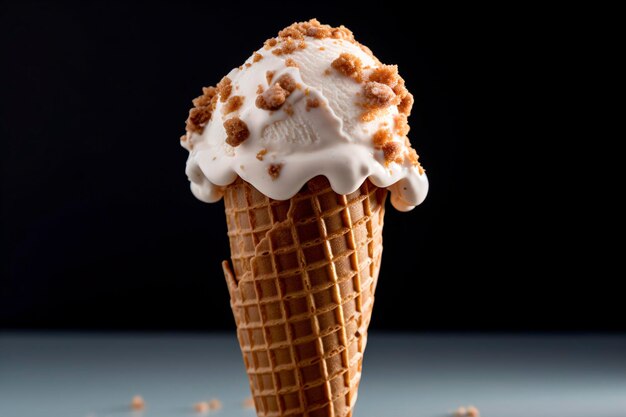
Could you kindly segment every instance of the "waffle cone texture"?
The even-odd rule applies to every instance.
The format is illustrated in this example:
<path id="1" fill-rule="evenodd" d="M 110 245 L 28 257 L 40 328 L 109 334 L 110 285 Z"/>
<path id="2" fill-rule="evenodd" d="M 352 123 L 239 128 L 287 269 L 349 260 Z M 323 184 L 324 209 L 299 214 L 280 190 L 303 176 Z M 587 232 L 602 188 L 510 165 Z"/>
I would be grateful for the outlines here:
<path id="1" fill-rule="evenodd" d="M 325 177 L 318 177 L 309 181 L 298 194 L 286 201 L 271 200 L 241 178 L 226 188 L 224 198 L 233 267 L 225 260 L 223 265 L 239 340 L 258 417 L 304 416 L 309 417 L 350 417 L 356 401 L 374 296 L 381 261 L 384 208 L 387 190 L 376 187 L 367 180 L 353 194 L 341 195 L 334 192 Z"/>

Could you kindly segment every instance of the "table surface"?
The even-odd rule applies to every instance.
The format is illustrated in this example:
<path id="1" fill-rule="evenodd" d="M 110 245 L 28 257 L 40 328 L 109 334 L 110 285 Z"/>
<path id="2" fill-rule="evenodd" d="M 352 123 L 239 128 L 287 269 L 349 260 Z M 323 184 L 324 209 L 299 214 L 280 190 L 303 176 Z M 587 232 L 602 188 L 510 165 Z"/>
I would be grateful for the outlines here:
<path id="1" fill-rule="evenodd" d="M 475 404 L 484 417 L 626 417 L 626 336 L 484 336 L 375 334 L 370 335 L 355 417 L 444 417 L 461 405 Z M 255 417 L 254 411 L 242 408 L 242 401 L 249 396 L 247 381 L 235 334 L 180 335 L 0 333 L 0 417 L 158 417 L 197 416 L 192 405 L 199 401 L 220 398 L 223 409 L 209 414 L 226 417 Z M 128 404 L 134 394 L 141 394 L 147 403 L 144 412 L 130 412 Z"/>

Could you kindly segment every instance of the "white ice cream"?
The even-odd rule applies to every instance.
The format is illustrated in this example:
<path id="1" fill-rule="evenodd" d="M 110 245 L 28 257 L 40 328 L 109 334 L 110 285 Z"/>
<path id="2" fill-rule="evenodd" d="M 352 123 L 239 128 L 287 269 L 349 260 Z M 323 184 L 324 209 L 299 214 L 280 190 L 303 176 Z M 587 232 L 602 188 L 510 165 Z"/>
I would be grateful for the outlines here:
<path id="1" fill-rule="evenodd" d="M 334 191 L 340 194 L 353 193 L 367 178 L 378 187 L 387 187 L 391 192 L 391 201 L 395 208 L 402 211 L 410 210 L 423 201 L 428 191 L 428 181 L 426 175 L 406 158 L 400 163 L 394 162 L 386 163 L 382 150 L 374 147 L 372 136 L 382 126 L 393 126 L 398 110 L 396 106 L 390 106 L 370 122 L 360 121 L 364 110 L 360 102 L 364 85 L 330 67 L 332 62 L 342 53 L 348 53 L 358 57 L 363 62 L 364 74 L 381 64 L 352 41 L 332 38 L 318 39 L 306 36 L 306 47 L 285 55 L 276 55 L 264 47 L 256 52 L 264 57 L 256 63 L 251 56 L 242 67 L 234 69 L 226 76 L 232 81 L 232 95 L 244 96 L 243 105 L 235 112 L 224 114 L 226 103 L 219 101 L 202 133 L 188 132 L 181 143 L 190 151 L 186 170 L 194 195 L 204 202 L 216 202 L 223 196 L 222 190 L 239 176 L 269 197 L 279 200 L 288 199 L 297 193 L 309 179 L 319 175 L 327 177 Z M 255 105 L 259 84 L 265 91 L 284 74 L 289 74 L 299 85 L 280 109 L 273 111 L 264 110 Z M 233 117 L 239 117 L 247 125 L 250 136 L 236 148 L 227 144 L 224 122 Z M 267 172 L 271 164 L 282 167 L 277 178 Z M 407 151 L 404 139 L 395 133 L 393 140 L 401 144 L 403 152 Z M 321 105 L 307 109 L 307 101 L 317 99 Z M 272 82 L 268 83 L 266 76 L 267 71 L 274 71 Z M 298 67 L 286 66 L 288 58 L 296 62 Z M 266 151 L 261 160 L 257 156 L 262 149 Z"/>

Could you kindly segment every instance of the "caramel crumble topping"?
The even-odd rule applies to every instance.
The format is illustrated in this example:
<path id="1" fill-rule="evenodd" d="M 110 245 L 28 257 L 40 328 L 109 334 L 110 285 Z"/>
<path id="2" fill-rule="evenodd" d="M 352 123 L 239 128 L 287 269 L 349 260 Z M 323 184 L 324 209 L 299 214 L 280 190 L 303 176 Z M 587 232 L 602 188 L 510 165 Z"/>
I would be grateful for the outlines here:
<path id="1" fill-rule="evenodd" d="M 203 90 L 203 95 L 200 96 L 192 100 L 192 102 L 196 107 L 207 106 L 212 105 L 212 109 L 214 109 L 216 104 L 213 100 L 218 90 L 214 87 L 205 87 L 201 90 Z"/>
<path id="2" fill-rule="evenodd" d="M 268 173 L 273 180 L 274 178 L 274 180 L 279 177 L 281 169 L 282 169 L 282 164 L 271 164 L 268 169 Z"/>
<path id="3" fill-rule="evenodd" d="M 268 84 L 270 84 L 272 80 L 274 75 L 274 71 L 267 71 L 266 74 L 266 79 Z"/>
<path id="4" fill-rule="evenodd" d="M 287 67 L 299 67 L 299 66 L 296 61 L 291 58 L 290 58 L 286 60 L 285 63 Z"/>
<path id="5" fill-rule="evenodd" d="M 385 144 L 388 142 L 392 141 L 393 137 L 392 133 L 387 129 L 379 129 L 373 136 L 372 140 L 373 140 L 374 145 L 376 148 L 380 148 Z"/>
<path id="6" fill-rule="evenodd" d="M 298 85 L 297 84 L 291 75 L 287 74 L 283 74 L 277 81 L 277 83 L 281 85 L 281 87 L 290 93 L 291 93 L 296 89 Z"/>
<path id="7" fill-rule="evenodd" d="M 377 82 L 388 86 L 393 89 L 397 85 L 399 80 L 398 69 L 396 65 L 384 65 L 380 67 L 373 70 L 369 76 L 369 81 Z"/>
<path id="8" fill-rule="evenodd" d="M 308 98 L 306 101 L 306 109 L 307 113 L 312 108 L 318 108 L 320 105 L 320 100 L 316 98 Z"/>
<path id="9" fill-rule="evenodd" d="M 332 28 L 331 26 L 322 24 L 316 19 L 312 19 L 307 22 L 303 22 L 295 23 L 284 29 L 279 32 L 279 37 L 283 39 L 290 39 L 300 40 L 304 38 L 304 36 L 309 36 L 318 39 L 322 39 L 331 37 L 337 39 L 342 39 L 354 41 L 354 37 L 351 31 L 344 27 L 343 25 L 338 28 Z"/>
<path id="10" fill-rule="evenodd" d="M 228 100 L 225 106 L 224 107 L 224 114 L 228 114 L 232 112 L 236 111 L 242 106 L 244 101 L 244 97 L 242 96 L 233 96 L 228 99 Z"/>
<path id="11" fill-rule="evenodd" d="M 195 133 L 201 134 L 206 124 L 210 119 L 213 111 L 217 103 L 218 96 L 217 95 L 217 89 L 213 87 L 203 87 L 203 94 L 191 101 L 196 106 L 189 111 L 189 116 L 186 122 L 186 130 Z"/>
<path id="12" fill-rule="evenodd" d="M 266 154 L 268 153 L 267 149 L 262 149 L 257 153 L 256 157 L 258 160 L 263 161 L 265 153 Z"/>
<path id="13" fill-rule="evenodd" d="M 263 59 L 263 55 L 262 55 L 257 52 L 255 52 L 253 58 L 253 62 L 258 62 Z"/>
<path id="14" fill-rule="evenodd" d="M 231 80 L 227 77 L 226 76 L 221 79 L 221 80 L 216 86 L 218 94 L 219 94 L 221 103 L 222 102 L 226 102 L 228 99 L 232 91 L 232 84 Z"/>
<path id="15" fill-rule="evenodd" d="M 245 63 L 245 67 L 248 68 L 252 66 L 252 64 L 250 63 Z"/>
<path id="16" fill-rule="evenodd" d="M 258 95 L 255 104 L 258 108 L 271 111 L 279 109 L 284 103 L 289 95 L 288 91 L 281 87 L 280 83 L 276 83 L 262 94 Z"/>
<path id="17" fill-rule="evenodd" d="M 337 39 L 342 39 L 352 41 L 354 41 L 354 36 L 352 32 L 347 28 L 343 25 L 342 25 L 338 28 L 334 28 L 331 33 L 331 37 Z"/>
<path id="18" fill-rule="evenodd" d="M 188 118 L 186 124 L 186 130 L 200 134 L 201 134 L 207 122 L 210 120 L 212 113 L 209 107 L 195 107 L 190 110 Z"/>
<path id="19" fill-rule="evenodd" d="M 225 130 L 227 134 L 226 143 L 231 146 L 236 147 L 245 141 L 249 137 L 250 133 L 246 124 L 246 123 L 237 117 L 233 117 L 233 118 L 226 120 L 223 125 Z"/>
<path id="20" fill-rule="evenodd" d="M 304 39 L 304 35 L 302 31 L 301 31 L 297 28 L 297 24 L 292 24 L 292 25 L 280 31 L 278 34 L 279 37 L 285 39 L 290 38 L 297 39 L 299 40 Z"/>
<path id="21" fill-rule="evenodd" d="M 407 91 L 406 90 L 406 94 L 403 98 L 402 96 L 400 103 L 397 107 L 399 112 L 404 114 L 405 115 L 410 115 L 414 101 L 413 95 Z"/>
<path id="22" fill-rule="evenodd" d="M 280 47 L 273 49 L 272 53 L 278 56 L 286 54 L 291 54 L 297 49 L 303 49 L 306 47 L 306 43 L 303 40 L 297 43 L 291 38 L 287 38 L 281 43 Z"/>
<path id="23" fill-rule="evenodd" d="M 273 86 L 263 93 L 258 95 L 255 104 L 258 108 L 271 111 L 279 109 L 284 103 L 289 95 L 296 89 L 297 85 L 294 79 L 288 74 L 283 74 L 276 82 Z M 285 109 L 288 114 L 292 114 L 294 110 Z"/>
<path id="24" fill-rule="evenodd" d="M 276 46 L 278 42 L 277 40 L 278 39 L 272 38 L 265 41 L 264 46 L 265 49 L 270 49 L 275 46 Z"/>
<path id="25" fill-rule="evenodd" d="M 390 141 L 390 142 L 385 143 L 382 147 L 383 152 L 386 164 L 393 162 L 391 161 L 402 162 L 395 159 L 402 155 L 400 155 L 402 150 L 402 145 L 397 142 Z"/>
<path id="26" fill-rule="evenodd" d="M 343 53 L 331 63 L 332 68 L 336 69 L 337 71 L 346 76 L 354 78 L 358 82 L 362 82 L 362 64 L 361 60 L 357 57 L 351 54 L 347 53 Z"/>
<path id="27" fill-rule="evenodd" d="M 405 86 L 405 81 L 400 77 L 398 77 L 398 83 L 394 88 L 393 86 L 394 93 L 398 96 L 399 100 L 398 105 L 398 110 L 402 113 L 409 115 L 413 104 L 413 97 L 408 91 Z"/>
<path id="28" fill-rule="evenodd" d="M 390 87 L 384 84 L 370 81 L 364 84 L 363 93 L 365 100 L 365 106 L 369 108 L 384 108 L 396 103 L 398 101 L 395 93 Z"/>
<path id="29" fill-rule="evenodd" d="M 396 133 L 400 136 L 405 136 L 409 133 L 410 129 L 410 127 L 408 123 L 407 116 L 406 114 L 400 114 L 394 117 L 394 129 Z"/>
<path id="30" fill-rule="evenodd" d="M 385 108 L 371 108 L 362 113 L 360 120 L 363 122 L 371 122 L 384 113 L 385 109 Z"/>
<path id="31" fill-rule="evenodd" d="M 260 84 L 259 84 L 256 91 L 256 94 L 262 94 L 264 90 L 264 87 Z"/>

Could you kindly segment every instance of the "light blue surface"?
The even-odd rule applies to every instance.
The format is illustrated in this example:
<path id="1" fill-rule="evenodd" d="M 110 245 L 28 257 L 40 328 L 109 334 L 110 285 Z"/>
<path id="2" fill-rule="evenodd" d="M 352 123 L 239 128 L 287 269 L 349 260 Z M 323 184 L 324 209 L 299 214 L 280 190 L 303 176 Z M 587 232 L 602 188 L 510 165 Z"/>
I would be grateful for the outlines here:
<path id="1" fill-rule="evenodd" d="M 626 417 L 626 337 L 570 336 L 541 337 L 537 336 L 446 336 L 374 334 L 370 337 L 355 417 L 442 417 L 460 405 L 475 404 L 484 417 Z M 255 417 L 255 412 L 241 408 L 241 403 L 249 394 L 244 368 L 234 334 L 202 335 L 160 335 L 16 334 L 2 333 L 0 337 L 0 417 L 158 417 L 199 416 L 191 409 L 195 402 L 216 397 L 222 401 L 223 409 L 208 416 L 237 417 Z M 144 412 L 129 412 L 128 404 L 133 394 L 142 394 L 148 407 Z"/>

